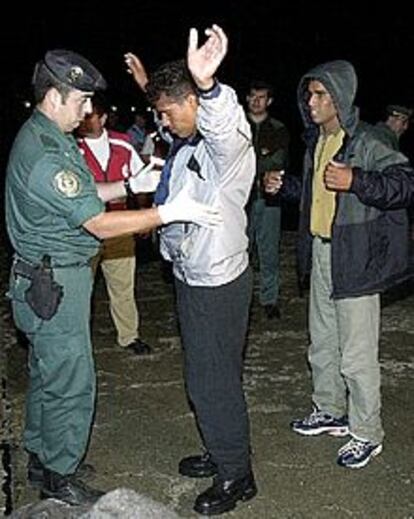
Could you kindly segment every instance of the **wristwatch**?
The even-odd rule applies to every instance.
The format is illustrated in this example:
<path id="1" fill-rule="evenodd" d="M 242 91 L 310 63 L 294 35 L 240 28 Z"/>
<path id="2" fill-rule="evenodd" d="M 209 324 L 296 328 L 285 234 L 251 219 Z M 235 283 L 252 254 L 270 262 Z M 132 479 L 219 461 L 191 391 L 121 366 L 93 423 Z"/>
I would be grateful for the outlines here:
<path id="1" fill-rule="evenodd" d="M 134 194 L 132 190 L 131 189 L 130 184 L 128 176 L 127 178 L 124 178 L 123 183 L 124 183 L 124 187 L 126 192 L 126 196 L 129 197 L 133 196 Z"/>

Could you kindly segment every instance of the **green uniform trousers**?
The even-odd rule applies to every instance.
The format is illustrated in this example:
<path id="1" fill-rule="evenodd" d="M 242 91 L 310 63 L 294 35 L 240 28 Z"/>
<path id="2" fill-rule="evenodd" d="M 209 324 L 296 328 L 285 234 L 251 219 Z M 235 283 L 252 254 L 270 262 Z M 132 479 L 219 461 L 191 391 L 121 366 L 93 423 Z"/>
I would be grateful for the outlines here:
<path id="1" fill-rule="evenodd" d="M 250 209 L 249 214 L 248 234 L 249 240 L 249 251 L 251 256 L 254 251 L 254 247 L 256 247 L 259 265 L 260 277 L 260 288 L 259 297 L 261 305 L 272 305 L 277 304 L 279 298 L 280 284 L 280 264 L 279 257 L 281 234 L 281 208 L 278 206 L 267 206 L 265 199 L 259 198 L 254 200 Z"/>
<path id="2" fill-rule="evenodd" d="M 29 367 L 30 377 L 26 403 L 26 421 L 24 435 L 24 443 L 27 450 L 37 454 L 42 463 L 49 469 L 63 475 L 73 473 L 84 456 L 88 442 L 94 409 L 96 384 L 90 334 L 90 312 L 92 281 L 92 275 L 90 267 L 86 265 L 54 269 L 55 280 L 63 287 L 64 295 L 57 312 L 50 321 L 43 321 L 36 316 L 25 301 L 24 294 L 31 281 L 12 272 L 10 286 L 10 294 L 16 326 L 25 333 L 30 343 L 29 354 Z"/>

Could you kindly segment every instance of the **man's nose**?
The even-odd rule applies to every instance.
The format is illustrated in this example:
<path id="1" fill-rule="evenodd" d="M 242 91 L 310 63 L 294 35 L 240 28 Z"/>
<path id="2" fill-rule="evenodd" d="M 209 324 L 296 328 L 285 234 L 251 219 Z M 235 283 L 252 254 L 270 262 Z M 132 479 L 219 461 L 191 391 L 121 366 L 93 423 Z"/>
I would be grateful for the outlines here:
<path id="1" fill-rule="evenodd" d="M 164 114 L 162 114 L 161 119 L 161 123 L 162 127 L 167 128 L 169 127 L 170 123 L 169 118 Z"/>
<path id="2" fill-rule="evenodd" d="M 92 102 L 90 98 L 88 98 L 85 103 L 84 106 L 84 114 L 85 116 L 91 114 L 93 110 L 92 107 Z"/>

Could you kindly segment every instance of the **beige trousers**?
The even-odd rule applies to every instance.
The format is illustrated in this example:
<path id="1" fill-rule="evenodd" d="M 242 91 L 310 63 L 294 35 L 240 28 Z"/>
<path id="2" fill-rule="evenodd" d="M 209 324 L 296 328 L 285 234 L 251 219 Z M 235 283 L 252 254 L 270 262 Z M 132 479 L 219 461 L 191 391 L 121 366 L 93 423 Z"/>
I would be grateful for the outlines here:
<path id="1" fill-rule="evenodd" d="M 120 346 L 125 347 L 139 337 L 139 316 L 135 298 L 135 272 L 136 268 L 135 241 L 133 236 L 123 236 L 104 240 L 99 254 L 93 259 L 92 267 L 95 274 L 100 264 L 106 284 L 107 291 L 109 296 L 110 311 L 117 333 L 117 341 Z"/>

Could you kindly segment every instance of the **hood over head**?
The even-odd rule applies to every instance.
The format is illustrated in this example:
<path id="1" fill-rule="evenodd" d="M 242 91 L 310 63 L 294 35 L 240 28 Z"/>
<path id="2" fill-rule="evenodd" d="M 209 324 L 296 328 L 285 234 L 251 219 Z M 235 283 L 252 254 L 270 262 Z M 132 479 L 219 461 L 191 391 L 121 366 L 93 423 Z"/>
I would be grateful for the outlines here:
<path id="1" fill-rule="evenodd" d="M 311 80 L 316 80 L 321 82 L 330 94 L 336 107 L 341 126 L 347 134 L 352 134 L 359 118 L 359 109 L 353 105 L 357 90 L 357 76 L 354 67 L 350 62 L 343 60 L 337 60 L 321 64 L 313 68 L 300 79 L 297 94 L 299 108 L 305 127 L 313 126 L 315 125 L 310 116 L 307 102 L 308 96 L 307 86 Z"/>

